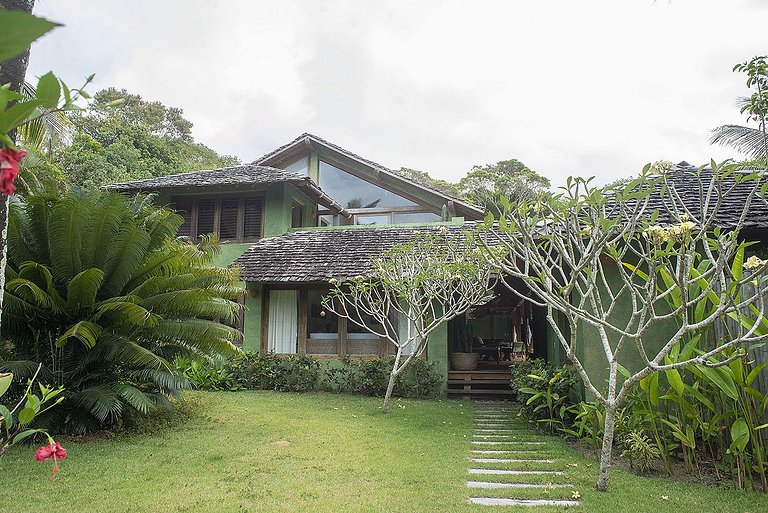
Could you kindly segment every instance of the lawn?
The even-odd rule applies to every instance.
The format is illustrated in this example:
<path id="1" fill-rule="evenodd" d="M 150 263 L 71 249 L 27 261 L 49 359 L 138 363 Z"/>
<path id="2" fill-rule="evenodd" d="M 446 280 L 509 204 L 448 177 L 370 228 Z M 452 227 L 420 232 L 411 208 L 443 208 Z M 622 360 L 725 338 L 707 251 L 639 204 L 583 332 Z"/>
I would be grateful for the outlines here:
<path id="1" fill-rule="evenodd" d="M 126 434 L 86 441 L 62 440 L 70 453 L 54 483 L 47 480 L 50 464 L 34 462 L 31 447 L 15 447 L 0 460 L 0 495 L 3 512 L 73 511 L 78 512 L 169 512 L 186 511 L 251 512 L 435 512 L 488 511 L 488 507 L 468 505 L 467 475 L 473 406 L 467 401 L 395 401 L 391 414 L 381 413 L 378 399 L 342 395 L 253 392 L 187 394 L 196 414 L 181 424 L 140 434 Z M 552 438 L 546 449 L 558 460 L 582 496 L 583 504 L 568 511 L 601 512 L 768 512 L 768 495 L 639 477 L 620 469 L 613 473 L 610 493 L 593 492 L 596 463 L 568 449 L 560 439 Z M 552 497 L 571 496 L 571 488 L 550 491 Z M 559 511 L 563 508 L 525 508 L 530 512 Z"/>

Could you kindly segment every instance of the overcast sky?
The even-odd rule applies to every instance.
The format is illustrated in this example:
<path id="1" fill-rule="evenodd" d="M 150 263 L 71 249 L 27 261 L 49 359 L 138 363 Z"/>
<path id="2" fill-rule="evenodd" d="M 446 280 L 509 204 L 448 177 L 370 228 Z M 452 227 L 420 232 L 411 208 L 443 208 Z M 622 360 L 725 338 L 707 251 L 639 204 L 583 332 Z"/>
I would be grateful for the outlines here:
<path id="1" fill-rule="evenodd" d="M 745 122 L 733 102 L 747 93 L 744 76 L 731 71 L 734 64 L 768 52 L 767 0 L 557 0 L 501 1 L 225 0 L 37 0 L 36 13 L 64 24 L 32 46 L 28 79 L 52 70 L 73 87 L 91 73 L 97 74 L 91 93 L 111 85 L 184 110 L 196 139 L 221 153 L 234 154 L 246 163 L 308 131 L 391 168 L 410 167 L 427 171 L 433 176 L 455 182 L 474 165 L 515 158 L 561 185 L 567 175 L 597 176 L 601 183 L 636 173 L 646 163 L 662 159 L 698 163 L 738 156 L 730 150 L 708 144 L 709 131 L 720 124 Z"/>

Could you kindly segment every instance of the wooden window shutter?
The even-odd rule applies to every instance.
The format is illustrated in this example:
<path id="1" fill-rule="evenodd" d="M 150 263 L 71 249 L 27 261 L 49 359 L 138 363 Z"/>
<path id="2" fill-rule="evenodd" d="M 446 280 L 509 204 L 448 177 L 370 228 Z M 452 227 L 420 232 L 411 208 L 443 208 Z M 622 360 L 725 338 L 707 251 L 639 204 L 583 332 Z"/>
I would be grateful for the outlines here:
<path id="1" fill-rule="evenodd" d="M 183 222 L 178 231 L 178 237 L 192 237 L 192 216 L 193 202 L 190 200 L 175 200 L 173 203 L 173 207 L 183 219 Z"/>
<path id="2" fill-rule="evenodd" d="M 261 238 L 262 216 L 262 198 L 258 196 L 247 196 L 245 199 L 244 222 L 244 238 Z"/>
<path id="3" fill-rule="evenodd" d="M 240 238 L 238 234 L 238 213 L 240 202 L 240 198 L 235 197 L 233 198 L 222 198 L 221 203 L 221 208 L 219 234 L 221 240 L 236 239 Z"/>
<path id="4" fill-rule="evenodd" d="M 213 233 L 216 230 L 214 226 L 216 201 L 215 199 L 199 199 L 197 203 L 197 238 L 207 234 Z"/>

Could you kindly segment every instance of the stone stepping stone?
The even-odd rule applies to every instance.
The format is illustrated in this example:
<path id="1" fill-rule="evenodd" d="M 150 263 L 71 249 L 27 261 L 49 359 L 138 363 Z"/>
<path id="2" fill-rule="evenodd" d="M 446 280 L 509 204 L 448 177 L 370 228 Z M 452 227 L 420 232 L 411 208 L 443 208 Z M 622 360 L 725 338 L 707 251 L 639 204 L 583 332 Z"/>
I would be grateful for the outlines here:
<path id="1" fill-rule="evenodd" d="M 513 470 L 491 469 L 481 469 L 473 468 L 468 471 L 469 474 L 505 475 L 562 475 L 563 471 L 535 470 Z"/>
<path id="2" fill-rule="evenodd" d="M 509 488 L 534 488 L 539 489 L 572 487 L 572 484 L 552 483 L 543 484 L 541 483 L 513 483 L 495 482 L 473 481 L 467 481 L 466 486 L 470 488 L 498 489 Z"/>
<path id="3" fill-rule="evenodd" d="M 498 441 L 476 440 L 472 440 L 471 444 L 484 445 L 507 445 L 511 444 L 530 445 L 545 445 L 547 442 L 535 441 Z"/>
<path id="4" fill-rule="evenodd" d="M 477 433 L 472 435 L 474 436 L 472 437 L 482 439 L 497 438 L 511 440 L 517 439 L 517 435 L 507 434 L 499 434 L 481 433 Z"/>
<path id="5" fill-rule="evenodd" d="M 489 506 L 565 506 L 578 506 L 581 502 L 570 500 L 538 499 L 524 499 L 494 498 L 472 497 L 468 499 L 470 503 L 475 504 Z"/>
<path id="6" fill-rule="evenodd" d="M 535 459 L 513 458 L 471 458 L 471 462 L 482 463 L 546 463 L 551 464 L 557 461 L 553 459 Z"/>

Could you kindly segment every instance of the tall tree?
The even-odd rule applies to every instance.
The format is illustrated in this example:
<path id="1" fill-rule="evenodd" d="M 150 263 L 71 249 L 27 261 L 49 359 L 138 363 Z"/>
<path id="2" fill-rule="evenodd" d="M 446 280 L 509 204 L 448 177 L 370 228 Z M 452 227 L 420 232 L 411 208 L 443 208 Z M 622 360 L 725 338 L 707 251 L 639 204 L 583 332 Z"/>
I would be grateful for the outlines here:
<path id="1" fill-rule="evenodd" d="M 21 29 L 21 20 L 9 18 L 10 14 L 4 15 L 5 23 L 16 23 L 19 30 L 11 41 L 6 38 L 0 48 L 3 55 L 0 65 L 0 86 L 10 84 L 11 91 L 17 92 L 21 91 L 27 69 L 31 42 L 38 38 L 53 28 L 55 24 L 37 24 L 28 17 Z M 6 262 L 7 248 L 6 242 L 7 232 L 9 198 L 4 194 L 0 193 L 0 312 L 2 308 L 3 298 L 2 286 L 4 282 L 4 271 Z M 24 14 L 30 15 L 34 6 L 34 0 L 0 0 L 0 8 L 7 11 L 17 11 Z M 5 134 L 12 144 L 15 137 L 15 129 Z"/>
<path id="2" fill-rule="evenodd" d="M 68 176 L 71 184 L 88 187 L 97 187 L 105 184 L 229 166 L 239 163 L 237 158 L 218 155 L 215 151 L 200 143 L 195 142 L 191 134 L 192 123 L 183 117 L 183 110 L 172 107 L 168 107 L 157 101 L 148 101 L 137 95 L 113 88 L 108 88 L 96 93 L 88 110 L 71 117 L 72 121 L 78 130 L 71 145 L 56 152 L 55 162 Z M 117 102 L 123 102 L 119 106 L 113 107 Z"/>
<path id="3" fill-rule="evenodd" d="M 500 198 L 503 197 L 513 202 L 520 201 L 538 195 L 550 186 L 549 179 L 528 168 L 525 164 L 515 159 L 510 159 L 482 166 L 474 166 L 470 172 L 458 182 L 458 188 L 463 197 L 469 201 L 483 207 L 498 216 L 503 210 Z"/>

